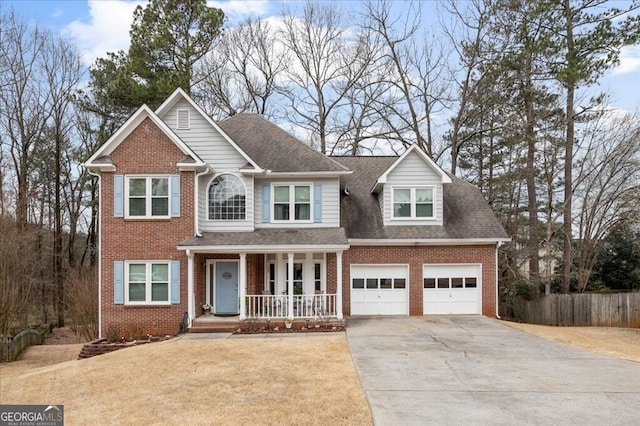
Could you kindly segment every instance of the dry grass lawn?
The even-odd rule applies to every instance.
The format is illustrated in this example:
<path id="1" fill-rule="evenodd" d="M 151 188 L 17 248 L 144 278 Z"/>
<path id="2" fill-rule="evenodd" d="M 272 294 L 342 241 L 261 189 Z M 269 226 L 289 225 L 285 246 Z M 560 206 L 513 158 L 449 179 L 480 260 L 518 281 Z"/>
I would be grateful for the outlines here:
<path id="1" fill-rule="evenodd" d="M 82 344 L 46 345 L 28 348 L 17 362 L 0 365 L 0 404 L 64 404 L 66 424 L 252 424 L 349 425 L 372 424 L 370 410 L 352 362 L 344 332 L 309 336 L 202 340 L 176 339 L 127 349 L 85 360 L 76 360 Z M 538 336 L 609 356 L 640 362 L 640 330 L 623 328 L 555 327 L 506 322 L 507 325 Z"/>
<path id="2" fill-rule="evenodd" d="M 85 360 L 72 360 L 51 365 L 42 364 L 78 355 L 81 345 L 38 346 L 29 348 L 19 362 L 0 365 L 0 404 L 63 404 L 65 408 L 65 422 L 70 425 L 87 424 L 288 424 L 308 425 L 373 424 L 370 410 L 352 361 L 344 332 L 291 338 L 257 338 L 196 340 L 176 339 L 122 350 Z"/>
<path id="3" fill-rule="evenodd" d="M 609 356 L 633 361 L 640 362 L 640 329 L 607 327 L 561 327 L 527 324 L 503 321 L 504 323 L 512 327 L 531 334 L 561 343 L 577 347 L 589 351 Z"/>

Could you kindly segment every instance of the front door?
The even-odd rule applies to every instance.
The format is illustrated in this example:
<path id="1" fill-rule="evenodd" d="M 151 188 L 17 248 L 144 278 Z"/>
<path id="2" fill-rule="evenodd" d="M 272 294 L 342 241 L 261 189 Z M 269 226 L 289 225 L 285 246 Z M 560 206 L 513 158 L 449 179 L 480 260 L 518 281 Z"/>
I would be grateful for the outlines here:
<path id="1" fill-rule="evenodd" d="M 220 261 L 215 263 L 215 298 L 215 309 L 214 313 L 219 314 L 238 314 L 238 261 Z"/>

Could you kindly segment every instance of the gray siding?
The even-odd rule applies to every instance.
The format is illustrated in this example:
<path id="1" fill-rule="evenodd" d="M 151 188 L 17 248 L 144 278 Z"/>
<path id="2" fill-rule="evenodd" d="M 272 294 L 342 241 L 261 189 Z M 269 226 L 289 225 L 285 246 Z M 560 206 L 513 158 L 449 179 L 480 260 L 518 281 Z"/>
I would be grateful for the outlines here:
<path id="1" fill-rule="evenodd" d="M 340 222 L 339 197 L 340 193 L 339 182 L 339 178 L 305 178 L 300 180 L 301 183 L 322 184 L 322 223 L 284 224 L 279 223 L 275 224 L 262 222 L 262 186 L 266 184 L 270 185 L 275 182 L 291 184 L 297 182 L 290 179 L 280 179 L 276 180 L 272 179 L 256 179 L 255 183 L 254 200 L 254 216 L 256 228 L 281 227 L 339 227 Z"/>
<path id="2" fill-rule="evenodd" d="M 443 188 L 441 176 L 415 152 L 411 152 L 401 163 L 397 165 L 387 177 L 387 182 L 384 186 L 383 195 L 384 202 L 383 215 L 385 225 L 443 225 Z M 393 196 L 392 190 L 394 186 L 399 187 L 433 186 L 435 188 L 434 195 L 434 203 L 435 219 L 429 220 L 392 220 Z"/>
<path id="3" fill-rule="evenodd" d="M 212 127 L 210 123 L 184 100 L 180 100 L 169 110 L 161 118 L 204 162 L 208 164 L 217 172 L 222 172 L 227 171 L 234 172 L 247 163 L 247 160 L 217 131 Z M 191 109 L 190 116 L 190 129 L 177 129 L 177 109 Z"/>

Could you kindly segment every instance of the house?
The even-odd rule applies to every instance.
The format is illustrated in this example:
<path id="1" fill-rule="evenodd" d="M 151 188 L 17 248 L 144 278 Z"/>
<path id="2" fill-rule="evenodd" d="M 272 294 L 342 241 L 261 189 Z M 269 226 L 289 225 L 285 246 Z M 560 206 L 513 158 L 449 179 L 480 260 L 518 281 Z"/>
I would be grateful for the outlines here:
<path id="1" fill-rule="evenodd" d="M 213 314 L 236 316 L 240 320 L 255 318 L 341 318 L 345 315 L 393 315 L 470 314 L 496 315 L 497 247 L 509 237 L 477 189 L 444 171 L 415 145 L 398 157 L 327 157 L 311 149 L 274 124 L 255 114 L 239 114 L 217 124 L 184 92 L 178 88 L 155 112 L 143 105 L 85 164 L 89 171 L 99 177 L 100 191 L 99 303 L 101 335 L 114 327 L 135 326 L 151 335 L 176 332 L 186 311 L 189 325 L 203 314 L 203 306 L 210 305 Z"/>

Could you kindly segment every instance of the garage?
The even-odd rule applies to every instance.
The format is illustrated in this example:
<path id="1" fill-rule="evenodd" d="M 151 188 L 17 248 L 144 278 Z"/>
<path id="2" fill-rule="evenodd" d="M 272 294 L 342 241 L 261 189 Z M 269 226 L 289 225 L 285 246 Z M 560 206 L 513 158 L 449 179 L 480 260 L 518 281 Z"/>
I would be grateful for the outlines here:
<path id="1" fill-rule="evenodd" d="M 481 314 L 482 310 L 481 299 L 481 288 L 482 266 L 478 264 L 448 264 L 444 265 L 423 265 L 423 307 L 425 315 L 438 314 Z"/>
<path id="2" fill-rule="evenodd" d="M 408 315 L 408 265 L 387 264 L 389 265 L 351 265 L 351 315 Z"/>

